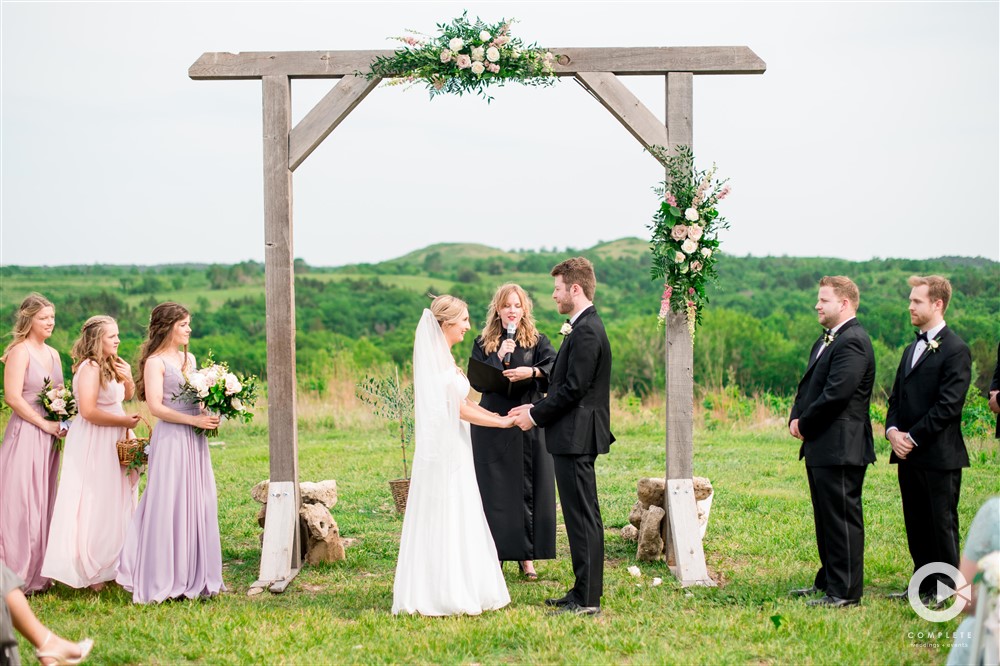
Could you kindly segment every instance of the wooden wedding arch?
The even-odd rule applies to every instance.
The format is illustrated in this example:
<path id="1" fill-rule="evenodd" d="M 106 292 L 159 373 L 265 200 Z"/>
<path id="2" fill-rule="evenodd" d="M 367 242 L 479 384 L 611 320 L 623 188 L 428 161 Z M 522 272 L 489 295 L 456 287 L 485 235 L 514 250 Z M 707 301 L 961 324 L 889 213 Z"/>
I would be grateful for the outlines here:
<path id="1" fill-rule="evenodd" d="M 266 321 L 269 416 L 270 486 L 259 579 L 253 586 L 282 592 L 301 567 L 297 446 L 292 173 L 381 81 L 356 75 L 368 71 L 375 58 L 394 54 L 389 50 L 348 51 L 205 53 L 188 69 L 193 80 L 230 80 L 253 79 L 263 80 L 263 123 Z M 661 146 L 673 154 L 678 146 L 693 144 L 693 79 L 694 75 L 763 74 L 767 65 L 746 46 L 715 47 L 585 48 L 551 48 L 559 56 L 553 72 L 558 76 L 572 76 L 646 148 Z M 673 554 L 676 575 L 683 585 L 713 584 L 707 572 L 697 521 L 692 485 L 693 352 L 691 339 L 684 314 L 672 313 L 666 320 L 666 491 L 665 496 L 667 552 Z M 293 127 L 291 109 L 291 83 L 293 79 L 339 79 L 338 83 Z M 663 76 L 667 101 L 664 124 L 618 79 L 628 75 Z"/>

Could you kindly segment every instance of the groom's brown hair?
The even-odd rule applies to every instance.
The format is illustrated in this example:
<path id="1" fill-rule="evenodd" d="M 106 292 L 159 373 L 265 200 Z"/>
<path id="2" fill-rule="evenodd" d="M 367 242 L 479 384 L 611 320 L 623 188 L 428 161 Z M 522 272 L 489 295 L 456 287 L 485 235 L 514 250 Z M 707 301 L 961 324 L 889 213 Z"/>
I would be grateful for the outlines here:
<path id="1" fill-rule="evenodd" d="M 577 283 L 582 289 L 587 300 L 593 301 L 596 288 L 596 279 L 592 263 L 584 257 L 575 257 L 563 261 L 554 267 L 550 273 L 553 277 L 562 276 L 564 285 L 568 288 Z"/>

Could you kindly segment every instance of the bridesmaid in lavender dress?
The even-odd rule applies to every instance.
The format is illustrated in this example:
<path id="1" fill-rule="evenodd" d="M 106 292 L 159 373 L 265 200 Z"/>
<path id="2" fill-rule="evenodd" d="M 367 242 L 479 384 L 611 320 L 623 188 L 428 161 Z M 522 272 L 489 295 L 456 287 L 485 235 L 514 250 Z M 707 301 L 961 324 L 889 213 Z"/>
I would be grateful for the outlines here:
<path id="1" fill-rule="evenodd" d="M 44 342 L 52 335 L 55 323 L 55 310 L 53 304 L 39 294 L 31 294 L 21 303 L 12 335 L 13 339 L 0 359 L 4 364 L 4 396 L 13 413 L 5 431 L 0 451 L 0 559 L 19 577 L 25 581 L 24 592 L 30 594 L 46 589 L 51 583 L 41 573 L 51 514 L 56 495 L 59 453 L 53 446 L 55 439 L 65 434 L 59 423 L 46 420 L 38 396 L 48 377 L 57 385 L 64 382 L 59 354 Z"/>
<path id="2" fill-rule="evenodd" d="M 194 356 L 186 352 L 190 335 L 190 313 L 177 303 L 164 303 L 155 307 L 151 314 L 147 339 L 141 347 L 137 391 L 158 421 L 151 435 L 147 485 L 127 533 L 119 565 L 118 583 L 131 592 L 135 603 L 161 602 L 167 599 L 213 596 L 223 590 L 221 546 L 218 523 L 216 489 L 206 437 L 195 433 L 195 428 L 206 430 L 218 428 L 220 418 L 202 412 L 200 406 L 174 399 L 184 382 L 183 372 L 196 368 Z"/>
<path id="3" fill-rule="evenodd" d="M 115 444 L 123 435 L 125 428 L 135 428 L 140 416 L 125 414 L 121 400 L 132 398 L 135 387 L 129 365 L 117 356 L 120 330 L 112 317 L 101 315 L 87 319 L 71 352 L 75 362 L 73 388 L 79 412 L 66 438 L 61 474 L 42 571 L 44 576 L 75 588 L 89 587 L 99 590 L 116 577 L 118 561 L 127 529 L 138 502 L 138 476 L 137 472 L 126 473 L 119 463 Z"/>

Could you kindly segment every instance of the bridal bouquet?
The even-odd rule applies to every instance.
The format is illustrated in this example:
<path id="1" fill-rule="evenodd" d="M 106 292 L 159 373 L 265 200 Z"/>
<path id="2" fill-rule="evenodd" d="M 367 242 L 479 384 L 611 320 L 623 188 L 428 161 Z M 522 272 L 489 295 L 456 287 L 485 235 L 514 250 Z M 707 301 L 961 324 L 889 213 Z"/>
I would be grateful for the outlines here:
<path id="1" fill-rule="evenodd" d="M 51 379 L 47 377 L 44 380 L 43 388 L 37 395 L 45 413 L 44 418 L 50 421 L 60 422 L 64 428 L 69 426 L 65 422 L 78 413 L 75 399 L 70 389 L 61 384 L 55 386 Z M 60 451 L 62 447 L 62 439 L 55 439 L 55 448 Z"/>
<path id="2" fill-rule="evenodd" d="M 726 180 L 717 180 L 715 164 L 708 172 L 695 170 L 693 153 L 688 146 L 679 146 L 676 155 L 667 156 L 661 147 L 653 147 L 650 152 L 667 168 L 668 179 L 654 190 L 662 200 L 649 227 L 652 232 L 651 244 L 652 256 L 651 277 L 665 281 L 659 316 L 661 325 L 669 311 L 685 312 L 689 328 L 693 336 L 696 324 L 701 323 L 701 308 L 707 302 L 706 285 L 717 278 L 715 264 L 718 258 L 719 241 L 717 237 L 719 230 L 728 228 L 728 223 L 720 216 L 716 207 L 731 191 Z"/>
<path id="3" fill-rule="evenodd" d="M 201 369 L 185 374 L 185 383 L 175 398 L 193 403 L 201 403 L 206 410 L 223 418 L 238 419 L 246 423 L 253 419 L 253 414 L 249 409 L 255 404 L 257 397 L 257 378 L 251 375 L 239 376 L 231 372 L 225 362 L 215 363 L 210 355 Z M 218 429 L 206 431 L 196 427 L 196 432 L 212 437 L 217 436 Z"/>
<path id="4" fill-rule="evenodd" d="M 504 20 L 495 24 L 487 24 L 478 18 L 472 23 L 467 18 L 467 11 L 448 24 L 437 24 L 440 36 L 432 37 L 411 31 L 410 35 L 394 38 L 405 44 L 390 57 L 379 56 L 372 64 L 370 71 L 365 75 L 370 79 L 376 77 L 396 79 L 396 83 L 425 82 L 432 98 L 437 94 L 475 92 L 489 101 L 493 99 L 484 92 L 488 86 L 512 81 L 531 86 L 546 86 L 554 84 L 553 66 L 557 56 L 533 44 L 527 45 L 509 33 L 512 21 Z"/>

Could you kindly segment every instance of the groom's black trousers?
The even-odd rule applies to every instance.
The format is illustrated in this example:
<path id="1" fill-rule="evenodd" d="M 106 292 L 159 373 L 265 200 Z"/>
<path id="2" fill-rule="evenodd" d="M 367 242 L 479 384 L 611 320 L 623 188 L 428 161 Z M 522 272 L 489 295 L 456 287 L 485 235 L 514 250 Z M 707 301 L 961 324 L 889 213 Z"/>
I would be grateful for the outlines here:
<path id="1" fill-rule="evenodd" d="M 814 520 L 821 567 L 816 575 L 815 586 L 830 596 L 858 601 L 862 596 L 863 586 L 864 527 L 862 509 L 862 487 L 866 470 L 866 466 L 832 466 L 816 467 L 806 466 L 807 474 L 814 513 Z"/>
<path id="2" fill-rule="evenodd" d="M 599 606 L 603 590 L 604 544 L 604 530 L 598 501 L 594 465 L 597 455 L 553 455 L 555 477 L 569 542 L 571 558 L 576 582 L 569 593 L 580 606 Z"/>

